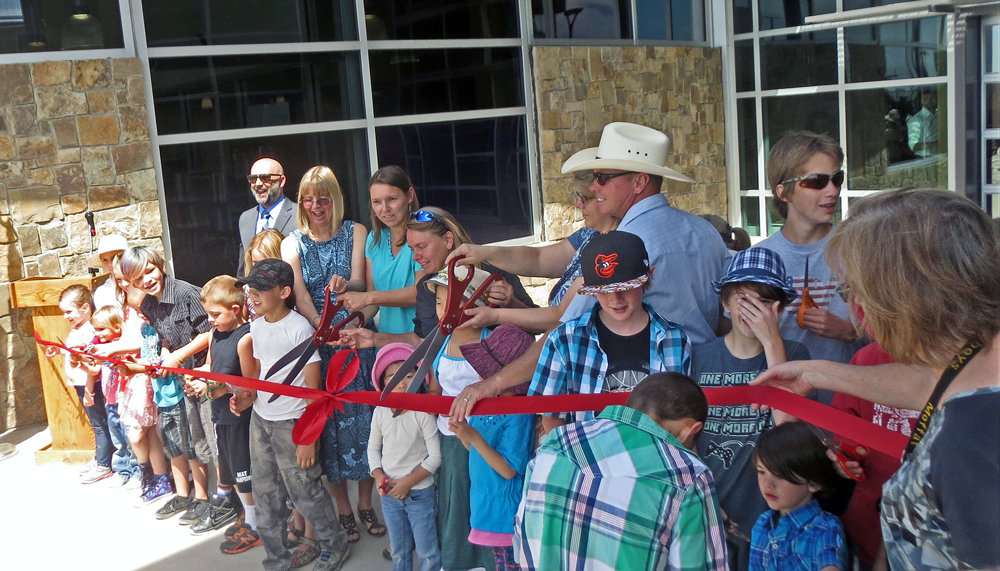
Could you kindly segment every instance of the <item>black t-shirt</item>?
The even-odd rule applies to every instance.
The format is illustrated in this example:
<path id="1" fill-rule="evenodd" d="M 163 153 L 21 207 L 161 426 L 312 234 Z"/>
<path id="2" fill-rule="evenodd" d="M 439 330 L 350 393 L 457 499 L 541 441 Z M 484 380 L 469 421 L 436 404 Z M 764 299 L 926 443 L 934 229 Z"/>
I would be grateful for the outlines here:
<path id="1" fill-rule="evenodd" d="M 651 326 L 649 320 L 641 332 L 628 336 L 622 336 L 613 332 L 606 326 L 598 314 L 596 321 L 599 343 L 608 360 L 608 369 L 604 381 L 602 392 L 611 392 L 630 391 L 649 374 L 649 363 Z"/>
<path id="2" fill-rule="evenodd" d="M 421 338 L 426 338 L 438 324 L 438 320 L 436 312 L 436 296 L 426 288 L 425 282 L 436 274 L 426 274 L 417 284 L 417 292 L 414 323 L 414 332 Z M 485 262 L 481 269 L 491 273 L 497 273 L 506 281 L 513 286 L 513 294 L 515 298 L 529 307 L 538 307 L 527 293 L 518 276 L 499 269 Z"/>
<path id="3" fill-rule="evenodd" d="M 211 371 L 219 373 L 241 376 L 242 372 L 238 351 L 238 345 L 243 336 L 250 332 L 250 323 L 246 323 L 229 332 L 213 331 L 211 349 Z M 213 400 L 211 404 L 213 423 L 223 425 L 240 424 L 241 417 L 235 415 L 230 411 L 229 402 L 232 395 L 228 394 L 223 397 Z"/>

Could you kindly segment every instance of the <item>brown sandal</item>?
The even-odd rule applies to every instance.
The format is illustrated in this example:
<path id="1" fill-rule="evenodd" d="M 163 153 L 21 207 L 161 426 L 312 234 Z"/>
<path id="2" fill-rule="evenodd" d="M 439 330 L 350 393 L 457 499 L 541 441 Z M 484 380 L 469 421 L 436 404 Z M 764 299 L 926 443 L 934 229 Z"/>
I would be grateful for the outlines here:
<path id="1" fill-rule="evenodd" d="M 320 554 L 320 550 L 316 541 L 302 537 L 292 553 L 292 559 L 291 568 L 293 569 L 305 566 L 318 558 Z"/>
<path id="2" fill-rule="evenodd" d="M 339 516 L 339 523 L 347 535 L 347 543 L 357 543 L 360 539 L 360 533 L 358 529 L 354 514 L 352 512 L 351 514 Z"/>
<path id="3" fill-rule="evenodd" d="M 387 531 L 386 526 L 379 521 L 374 509 L 359 509 L 359 517 L 362 523 L 365 524 L 367 532 L 374 537 L 381 537 L 385 535 Z"/>

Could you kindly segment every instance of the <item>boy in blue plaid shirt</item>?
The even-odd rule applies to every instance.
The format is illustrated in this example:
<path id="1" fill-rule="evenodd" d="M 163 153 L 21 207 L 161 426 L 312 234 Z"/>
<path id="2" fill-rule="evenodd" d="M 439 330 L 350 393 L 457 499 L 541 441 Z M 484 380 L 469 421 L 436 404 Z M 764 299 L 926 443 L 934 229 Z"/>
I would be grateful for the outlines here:
<path id="1" fill-rule="evenodd" d="M 679 326 L 658 315 L 649 305 L 642 303 L 643 291 L 649 287 L 652 274 L 645 245 L 638 236 L 625 232 L 614 231 L 593 237 L 580 254 L 584 284 L 578 291 L 583 295 L 595 295 L 598 302 L 592 311 L 562 324 L 550 334 L 546 341 L 528 393 L 532 395 L 593 394 L 612 391 L 630 391 L 649 374 L 670 371 L 689 374 L 691 348 L 689 340 Z M 542 418 L 546 433 L 568 421 L 593 420 L 593 412 L 581 412 L 574 415 L 547 415 Z"/>

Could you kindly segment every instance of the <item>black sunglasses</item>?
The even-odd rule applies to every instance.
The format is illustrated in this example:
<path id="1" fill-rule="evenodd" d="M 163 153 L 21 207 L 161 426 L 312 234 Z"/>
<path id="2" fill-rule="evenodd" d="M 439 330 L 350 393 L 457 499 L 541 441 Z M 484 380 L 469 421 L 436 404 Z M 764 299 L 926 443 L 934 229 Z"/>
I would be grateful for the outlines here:
<path id="1" fill-rule="evenodd" d="M 409 220 L 422 223 L 431 222 L 440 222 L 433 213 L 425 210 L 419 210 L 414 212 L 409 215 Z"/>
<path id="2" fill-rule="evenodd" d="M 284 175 L 278 174 L 249 174 L 247 179 L 250 184 L 255 184 L 259 180 L 265 183 L 269 183 L 274 182 L 280 179 Z"/>
<path id="3" fill-rule="evenodd" d="M 594 177 L 597 181 L 600 186 L 604 186 L 608 181 L 614 178 L 630 174 L 636 174 L 630 171 L 618 173 L 600 173 L 594 172 Z"/>
<path id="4" fill-rule="evenodd" d="M 832 180 L 834 186 L 840 188 L 844 182 L 845 174 L 843 170 L 838 170 L 831 174 L 819 173 L 815 173 L 799 177 L 786 180 L 779 184 L 786 185 L 792 183 L 798 182 L 802 187 L 817 190 L 825 188 Z"/>

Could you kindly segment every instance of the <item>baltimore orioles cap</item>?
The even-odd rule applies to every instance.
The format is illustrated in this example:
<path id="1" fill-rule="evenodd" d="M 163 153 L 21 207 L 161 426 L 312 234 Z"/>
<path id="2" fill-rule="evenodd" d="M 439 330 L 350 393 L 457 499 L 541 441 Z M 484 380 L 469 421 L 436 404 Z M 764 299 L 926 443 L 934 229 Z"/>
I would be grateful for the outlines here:
<path id="1" fill-rule="evenodd" d="M 612 231 L 605 234 L 594 235 L 581 251 L 580 258 L 584 285 L 579 288 L 579 293 L 586 295 L 623 291 L 640 287 L 649 279 L 650 269 L 647 250 L 641 238 L 631 233 L 620 231 Z"/>

